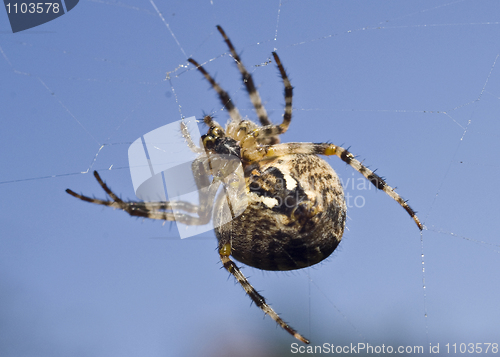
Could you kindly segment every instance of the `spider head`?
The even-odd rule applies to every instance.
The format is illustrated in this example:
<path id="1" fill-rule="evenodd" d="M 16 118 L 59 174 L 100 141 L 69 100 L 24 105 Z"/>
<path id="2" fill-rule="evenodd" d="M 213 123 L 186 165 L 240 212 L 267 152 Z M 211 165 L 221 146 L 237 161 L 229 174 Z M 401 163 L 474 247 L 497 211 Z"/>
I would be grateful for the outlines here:
<path id="1" fill-rule="evenodd" d="M 201 139 L 207 155 L 212 175 L 223 179 L 233 175 L 241 165 L 240 148 L 237 141 L 227 136 L 222 128 L 218 126 L 211 126 L 207 134 L 203 135 Z"/>
<path id="2" fill-rule="evenodd" d="M 207 154 L 211 154 L 228 155 L 235 156 L 240 160 L 240 147 L 236 140 L 226 136 L 224 131 L 221 127 L 215 126 L 211 126 L 209 130 L 206 134 L 201 137 L 203 145 Z"/>

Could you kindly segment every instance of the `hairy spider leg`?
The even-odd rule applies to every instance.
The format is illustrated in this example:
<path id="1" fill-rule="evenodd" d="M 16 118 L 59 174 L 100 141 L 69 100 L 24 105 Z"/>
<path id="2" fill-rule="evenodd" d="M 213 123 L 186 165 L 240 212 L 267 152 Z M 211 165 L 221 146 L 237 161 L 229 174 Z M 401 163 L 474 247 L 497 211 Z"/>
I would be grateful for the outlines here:
<path id="1" fill-rule="evenodd" d="M 283 116 L 283 122 L 279 125 L 283 131 L 279 134 L 286 132 L 290 124 L 292 115 L 293 88 L 279 57 L 276 52 L 272 52 L 273 56 L 275 60 L 285 87 L 284 92 L 285 104 L 285 108 Z"/>
<path id="2" fill-rule="evenodd" d="M 251 132 L 242 140 L 241 147 L 246 148 L 255 147 L 257 143 L 266 143 L 266 139 L 277 137 L 287 131 L 291 121 L 292 114 L 292 110 L 293 88 L 281 62 L 276 52 L 272 52 L 281 75 L 285 88 L 284 95 L 285 93 L 285 109 L 282 123 L 278 125 L 269 125 L 256 128 Z"/>
<path id="3" fill-rule="evenodd" d="M 269 120 L 261 99 L 253 81 L 252 77 L 245 67 L 230 40 L 220 26 L 216 27 L 222 35 L 231 53 L 237 64 L 252 103 L 263 126 L 252 131 L 252 133 L 248 133 L 242 145 L 244 147 L 256 146 L 256 142 L 266 144 L 275 144 L 279 143 L 278 135 L 282 134 L 287 131 L 292 118 L 292 110 L 293 88 L 277 53 L 273 51 L 273 56 L 275 60 L 285 87 L 285 109 L 282 123 L 278 125 L 273 125 Z M 241 121 L 241 116 L 229 96 L 201 65 L 197 63 L 193 58 L 187 60 L 196 66 L 198 69 L 217 92 L 222 103 L 226 108 L 232 120 L 227 134 L 231 136 L 236 129 L 237 124 Z"/>
<path id="4" fill-rule="evenodd" d="M 216 179 L 209 185 L 208 176 L 201 174 L 195 175 L 195 180 L 200 191 L 200 206 L 194 205 L 188 202 L 181 201 L 163 202 L 151 202 L 123 201 L 104 183 L 97 171 L 94 171 L 94 175 L 99 184 L 112 200 L 102 200 L 89 197 L 77 193 L 67 188 L 67 193 L 83 201 L 115 208 L 120 209 L 126 212 L 131 216 L 142 217 L 152 219 L 170 221 L 176 221 L 188 225 L 205 225 L 211 220 L 212 205 L 207 202 L 213 202 L 220 184 L 220 180 Z M 196 213 L 198 217 L 182 213 L 167 212 L 167 210 L 173 210 L 175 209 L 182 210 L 188 213 Z"/>
<path id="5" fill-rule="evenodd" d="M 285 322 L 281 318 L 266 302 L 264 297 L 257 292 L 237 266 L 230 258 L 231 252 L 231 243 L 224 243 L 219 251 L 220 257 L 224 267 L 230 274 L 232 274 L 252 300 L 264 313 L 268 315 L 285 330 L 297 339 L 304 343 L 309 344 L 309 340 L 305 338 Z"/>
<path id="6" fill-rule="evenodd" d="M 235 61 L 242 76 L 242 79 L 245 86 L 249 95 L 251 101 L 259 118 L 260 123 L 264 126 L 270 125 L 271 123 L 268 118 L 267 112 L 264 107 L 260 96 L 255 86 L 253 79 L 251 75 L 243 64 L 232 43 L 221 27 L 222 26 L 217 25 L 217 28 L 223 37 Z"/>
<path id="7" fill-rule="evenodd" d="M 211 85 L 212 87 L 217 93 L 222 104 L 226 109 L 231 119 L 235 126 L 243 120 L 238 110 L 235 106 L 227 92 L 223 90 L 220 86 L 208 73 L 198 62 L 191 58 L 187 60 L 196 67 L 204 76 Z"/>
<path id="8" fill-rule="evenodd" d="M 195 153 L 200 154 L 204 153 L 205 151 L 204 149 L 197 146 L 193 141 L 186 124 L 182 119 L 180 123 L 181 133 L 182 135 L 186 141 L 186 143 L 190 150 Z"/>
<path id="9" fill-rule="evenodd" d="M 338 157 L 343 161 L 348 164 L 360 173 L 378 189 L 382 190 L 402 206 L 413 219 L 421 231 L 424 227 L 416 215 L 416 213 L 400 195 L 396 193 L 394 188 L 388 185 L 384 179 L 365 166 L 358 160 L 347 150 L 337 145 L 325 143 L 286 143 L 266 147 L 261 153 L 262 157 L 277 157 L 285 155 L 296 154 L 323 155 L 330 156 L 334 155 Z"/>

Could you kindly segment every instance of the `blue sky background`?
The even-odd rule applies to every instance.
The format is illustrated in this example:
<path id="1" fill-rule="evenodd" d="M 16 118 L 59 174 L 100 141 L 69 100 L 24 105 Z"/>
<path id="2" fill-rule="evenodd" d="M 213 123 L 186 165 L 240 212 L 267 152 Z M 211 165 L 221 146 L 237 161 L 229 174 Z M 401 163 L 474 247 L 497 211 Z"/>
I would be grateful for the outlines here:
<path id="1" fill-rule="evenodd" d="M 104 194 L 90 172 L 97 169 L 110 186 L 125 198 L 135 199 L 126 156 L 129 144 L 143 134 L 181 118 L 213 111 L 221 123 L 227 119 L 214 92 L 186 60 L 191 56 L 204 65 L 233 97 L 243 115 L 255 117 L 239 75 L 215 26 L 222 25 L 253 74 L 272 120 L 280 121 L 284 104 L 282 84 L 274 64 L 264 65 L 276 48 L 295 87 L 292 124 L 282 141 L 329 142 L 346 146 L 384 177 L 415 208 L 426 227 L 422 234 L 404 210 L 383 193 L 361 185 L 361 176 L 335 158 L 327 159 L 343 180 L 352 199 L 343 241 L 332 257 L 314 267 L 295 272 L 264 272 L 246 266 L 243 271 L 283 318 L 315 344 L 421 345 L 455 343 L 500 343 L 500 286 L 499 190 L 500 95 L 500 4 L 496 1 L 228 1 L 81 1 L 70 13 L 38 27 L 12 35 L 5 10 L 0 10 L 0 116 L 1 120 L 0 169 L 0 356 L 288 356 L 293 339 L 260 312 L 220 266 L 214 234 L 181 240 L 174 225 L 131 218 L 123 213 L 81 202 L 64 193 L 66 188 L 103 198 Z"/>

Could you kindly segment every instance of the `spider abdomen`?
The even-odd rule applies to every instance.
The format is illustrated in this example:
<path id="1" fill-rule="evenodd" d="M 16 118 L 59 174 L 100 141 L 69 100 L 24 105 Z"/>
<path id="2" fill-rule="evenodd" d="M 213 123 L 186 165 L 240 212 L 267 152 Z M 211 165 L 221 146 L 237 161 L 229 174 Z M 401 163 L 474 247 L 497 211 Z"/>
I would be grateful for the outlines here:
<path id="1" fill-rule="evenodd" d="M 341 239 L 345 225 L 346 209 L 342 187 L 339 179 L 334 170 L 322 159 L 315 155 L 293 154 L 269 160 L 263 160 L 245 167 L 245 175 L 248 205 L 244 212 L 230 222 L 219 227 L 215 230 L 219 243 L 231 241 L 232 255 L 238 261 L 262 270 L 290 270 L 299 269 L 316 264 L 330 255 L 338 245 Z"/>

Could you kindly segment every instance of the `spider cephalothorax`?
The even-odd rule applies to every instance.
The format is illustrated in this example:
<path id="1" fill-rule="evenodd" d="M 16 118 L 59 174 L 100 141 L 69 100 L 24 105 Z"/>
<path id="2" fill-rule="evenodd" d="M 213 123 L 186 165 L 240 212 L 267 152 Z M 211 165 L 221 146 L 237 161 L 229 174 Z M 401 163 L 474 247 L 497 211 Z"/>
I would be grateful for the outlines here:
<path id="1" fill-rule="evenodd" d="M 273 125 L 269 120 L 251 76 L 242 63 L 231 42 L 220 26 L 216 26 L 227 45 L 240 73 L 261 125 L 242 118 L 230 97 L 208 73 L 205 69 L 192 58 L 188 59 L 206 78 L 217 93 L 230 118 L 224 130 L 211 116 L 205 116 L 204 121 L 210 128 L 201 138 L 203 148 L 196 147 L 185 126 L 181 124 L 181 131 L 191 149 L 203 155 L 192 164 L 193 174 L 200 193 L 199 207 L 182 201 L 164 202 L 125 202 L 111 191 L 95 171 L 95 176 L 99 183 L 112 200 L 100 200 L 77 194 L 68 189 L 68 193 L 84 201 L 122 209 L 131 215 L 170 221 L 176 220 L 186 225 L 204 225 L 212 218 L 219 247 L 219 255 L 225 269 L 232 274 L 255 303 L 259 307 L 289 333 L 304 343 L 310 342 L 284 322 L 251 285 L 230 257 L 256 268 L 266 270 L 293 270 L 311 266 L 323 260 L 333 252 L 341 240 L 345 226 L 346 208 L 342 186 L 336 173 L 319 155 L 336 156 L 359 172 L 377 188 L 385 192 L 402 206 L 414 220 L 421 231 L 423 227 L 415 213 L 385 180 L 366 167 L 344 148 L 328 143 L 280 143 L 279 136 L 287 131 L 291 121 L 293 88 L 276 52 L 272 53 L 285 86 L 285 107 L 282 124 Z M 173 214 L 174 208 L 185 210 L 185 214 Z M 217 190 L 221 185 L 224 191 L 217 196 Z"/>
<path id="2" fill-rule="evenodd" d="M 214 126 L 209 129 L 208 133 L 201 137 L 203 145 L 207 154 L 230 155 L 240 159 L 240 147 L 238 143 L 235 139 L 225 136 L 224 131 L 219 127 Z"/>

